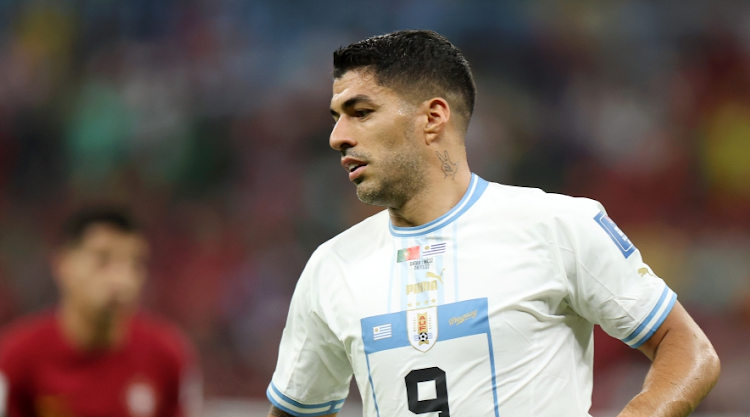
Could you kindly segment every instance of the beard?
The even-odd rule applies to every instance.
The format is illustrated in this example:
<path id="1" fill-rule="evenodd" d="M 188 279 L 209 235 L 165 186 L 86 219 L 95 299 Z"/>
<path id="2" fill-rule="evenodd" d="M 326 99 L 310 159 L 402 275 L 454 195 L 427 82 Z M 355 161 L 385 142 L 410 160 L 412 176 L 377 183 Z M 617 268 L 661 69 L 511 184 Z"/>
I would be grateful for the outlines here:
<path id="1" fill-rule="evenodd" d="M 424 159 L 415 148 L 407 146 L 393 148 L 378 157 L 376 164 L 370 164 L 374 161 L 366 155 L 366 160 L 371 161 L 368 167 L 376 168 L 377 172 L 370 173 L 362 177 L 358 183 L 355 179 L 357 197 L 364 203 L 371 205 L 382 206 L 390 208 L 400 208 L 408 201 L 425 190 L 427 183 L 425 176 L 426 170 Z M 406 143 L 412 143 L 408 139 Z"/>

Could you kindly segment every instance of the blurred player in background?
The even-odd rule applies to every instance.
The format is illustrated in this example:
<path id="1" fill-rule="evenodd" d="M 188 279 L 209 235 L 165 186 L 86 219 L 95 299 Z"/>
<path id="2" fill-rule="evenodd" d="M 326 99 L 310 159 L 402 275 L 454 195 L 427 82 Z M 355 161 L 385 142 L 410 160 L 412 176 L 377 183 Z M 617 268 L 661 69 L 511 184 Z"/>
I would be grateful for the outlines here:
<path id="1" fill-rule="evenodd" d="M 126 209 L 98 207 L 78 212 L 68 219 L 62 230 L 62 239 L 53 256 L 52 267 L 61 298 L 56 310 L 18 320 L 5 330 L 0 341 L 0 406 L 7 417 L 174 417 L 195 415 L 201 401 L 200 380 L 192 348 L 178 330 L 171 324 L 138 310 L 137 301 L 147 275 L 146 263 L 149 249 L 145 237 Z"/>
<path id="2" fill-rule="evenodd" d="M 711 343 L 678 302 L 674 293 L 643 261 L 640 253 L 594 200 L 545 193 L 541 190 L 488 183 L 468 169 L 464 141 L 476 94 L 471 72 L 461 52 L 444 37 L 430 31 L 401 31 L 357 42 L 334 52 L 334 79 L 331 112 L 336 122 L 329 139 L 363 202 L 388 208 L 321 245 L 308 262 L 295 290 L 282 339 L 277 367 L 267 392 L 273 416 L 336 416 L 346 398 L 352 373 L 356 376 L 366 417 L 398 417 L 415 415 L 577 417 L 588 415 L 592 393 L 593 324 L 599 324 L 610 335 L 641 351 L 653 361 L 642 390 L 619 416 L 687 416 L 717 382 L 720 364 Z"/>

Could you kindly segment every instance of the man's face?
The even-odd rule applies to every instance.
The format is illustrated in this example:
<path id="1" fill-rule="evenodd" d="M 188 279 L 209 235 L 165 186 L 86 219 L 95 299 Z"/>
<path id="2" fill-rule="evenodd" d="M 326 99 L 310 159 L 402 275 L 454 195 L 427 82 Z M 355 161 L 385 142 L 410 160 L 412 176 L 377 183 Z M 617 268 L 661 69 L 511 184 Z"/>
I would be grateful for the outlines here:
<path id="1" fill-rule="evenodd" d="M 426 149 L 420 142 L 415 108 L 391 89 L 377 84 L 372 74 L 364 69 L 350 71 L 334 81 L 331 111 L 336 123 L 330 135 L 330 146 L 342 153 L 342 164 L 349 173 L 349 179 L 356 184 L 358 198 L 365 203 L 395 208 L 400 207 L 410 198 L 424 190 L 426 183 L 424 176 Z"/>
<path id="2" fill-rule="evenodd" d="M 106 224 L 93 224 L 88 227 L 77 245 L 65 248 L 58 254 L 56 265 L 56 273 L 64 301 L 69 303 L 89 317 L 105 319 L 110 316 L 127 312 L 134 307 L 146 276 L 147 243 L 141 234 L 124 232 Z"/>

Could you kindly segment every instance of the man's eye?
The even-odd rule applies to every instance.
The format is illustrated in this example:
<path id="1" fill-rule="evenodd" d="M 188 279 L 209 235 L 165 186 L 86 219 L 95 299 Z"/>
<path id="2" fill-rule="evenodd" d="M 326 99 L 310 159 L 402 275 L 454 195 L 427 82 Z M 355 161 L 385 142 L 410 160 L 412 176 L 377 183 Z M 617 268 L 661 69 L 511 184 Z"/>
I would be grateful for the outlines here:
<path id="1" fill-rule="evenodd" d="M 354 113 L 355 117 L 360 118 L 362 118 L 368 115 L 368 114 L 372 112 L 369 110 L 356 110 Z"/>

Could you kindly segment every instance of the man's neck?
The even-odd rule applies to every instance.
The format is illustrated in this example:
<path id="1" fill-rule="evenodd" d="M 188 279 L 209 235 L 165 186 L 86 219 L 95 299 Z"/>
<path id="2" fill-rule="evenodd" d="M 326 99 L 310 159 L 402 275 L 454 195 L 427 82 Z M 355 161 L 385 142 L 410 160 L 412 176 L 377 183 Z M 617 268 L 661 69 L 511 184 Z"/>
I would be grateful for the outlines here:
<path id="1" fill-rule="evenodd" d="M 467 191 L 471 181 L 471 170 L 466 166 L 457 171 L 454 177 L 438 171 L 428 179 L 428 186 L 419 194 L 414 196 L 400 207 L 396 208 L 389 208 L 389 213 L 392 225 L 399 227 L 412 227 L 422 225 L 439 218 L 458 204 Z"/>
<path id="2" fill-rule="evenodd" d="M 59 311 L 59 318 L 63 334 L 68 341 L 77 349 L 84 351 L 103 350 L 109 349 L 118 345 L 124 340 L 128 320 L 120 315 L 105 313 L 95 316 L 89 316 L 68 303 L 62 302 Z"/>

